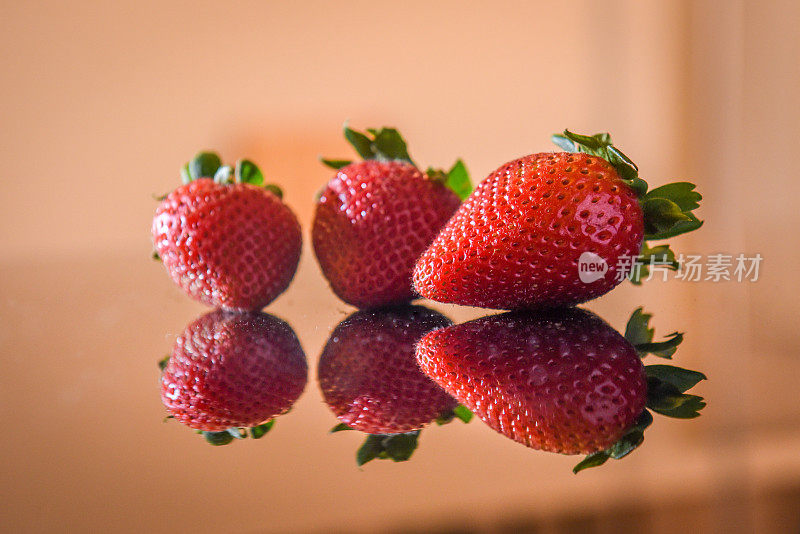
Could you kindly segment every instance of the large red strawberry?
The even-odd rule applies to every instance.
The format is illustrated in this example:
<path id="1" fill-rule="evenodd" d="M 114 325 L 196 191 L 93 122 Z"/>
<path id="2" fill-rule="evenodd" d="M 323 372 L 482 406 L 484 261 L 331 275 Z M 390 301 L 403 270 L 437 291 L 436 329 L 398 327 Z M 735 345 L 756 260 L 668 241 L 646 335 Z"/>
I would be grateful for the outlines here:
<path id="1" fill-rule="evenodd" d="M 221 167 L 219 157 L 212 153 L 201 153 L 183 169 L 184 184 L 165 197 L 156 211 L 152 226 L 153 243 L 171 278 L 192 297 L 208 305 L 233 310 L 259 310 L 271 302 L 287 288 L 295 273 L 300 256 L 302 240 L 299 223 L 289 208 L 282 202 L 280 190 L 274 186 L 261 187 L 263 176 L 255 165 L 245 160 L 240 160 L 233 171 L 230 167 Z"/>
<path id="2" fill-rule="evenodd" d="M 344 320 L 333 331 L 322 353 L 318 368 L 319 383 L 326 403 L 342 423 L 334 430 L 353 429 L 375 435 L 367 439 L 357 456 L 359 465 L 377 457 L 389 457 L 396 461 L 408 459 L 416 446 L 419 430 L 432 421 L 452 418 L 458 403 L 420 370 L 415 359 L 415 345 L 421 337 L 433 329 L 446 327 L 452 324 L 445 316 L 420 306 L 405 306 L 380 310 L 357 312 Z M 461 418 L 463 411 L 456 414 Z"/>
<path id="3" fill-rule="evenodd" d="M 599 318 L 588 311 L 573 308 L 546 313 L 514 312 L 483 318 L 430 333 L 418 343 L 417 357 L 424 372 L 492 428 L 510 438 L 532 448 L 567 454 L 590 453 L 589 457 L 578 469 L 600 464 L 610 457 L 621 458 L 641 443 L 644 429 L 653 420 L 645 405 L 660 413 L 675 417 L 693 417 L 704 405 L 701 398 L 682 393 L 704 378 L 702 374 L 668 366 L 643 366 L 639 358 L 647 352 L 668 357 L 683 337 L 676 333 L 663 343 L 652 343 L 652 330 L 647 330 L 647 318 L 639 309 L 632 319 L 629 335 L 641 342 L 634 345 Z"/>
<path id="4" fill-rule="evenodd" d="M 215 444 L 224 444 L 236 437 L 244 437 L 248 428 L 252 437 L 260 437 L 271 427 L 273 418 L 289 410 L 305 388 L 307 380 L 307 365 L 305 355 L 291 327 L 282 320 L 263 313 L 237 313 L 218 310 L 202 316 L 188 325 L 176 341 L 171 356 L 163 362 L 161 385 L 162 401 L 171 415 L 180 422 L 194 429 L 204 432 L 208 440 Z"/>
<path id="5" fill-rule="evenodd" d="M 464 165 L 459 161 L 447 174 L 429 169 L 423 173 L 411 162 L 405 143 L 395 129 L 386 128 L 360 133 L 346 127 L 345 135 L 365 161 L 322 160 L 339 170 L 319 196 L 312 228 L 313 247 L 322 270 L 333 290 L 342 300 L 360 308 L 406 303 L 415 298 L 411 278 L 414 263 L 460 204 L 460 198 L 449 186 L 462 192 L 469 190 L 469 182 Z"/>
<path id="6" fill-rule="evenodd" d="M 423 296 L 437 301 L 499 309 L 547 308 L 573 305 L 604 295 L 630 274 L 636 283 L 651 263 L 677 268 L 674 253 L 665 245 L 649 248 L 644 241 L 667 238 L 696 229 L 702 224 L 692 213 L 701 197 L 690 183 L 682 182 L 666 185 L 647 192 L 647 184 L 639 178 L 636 166 L 613 145 L 607 133 L 589 137 L 565 131 L 564 136 L 554 136 L 554 140 L 570 152 L 532 154 L 507 163 L 489 175 L 462 205 L 415 265 L 414 287 Z M 632 268 L 637 260 L 643 267 Z"/>

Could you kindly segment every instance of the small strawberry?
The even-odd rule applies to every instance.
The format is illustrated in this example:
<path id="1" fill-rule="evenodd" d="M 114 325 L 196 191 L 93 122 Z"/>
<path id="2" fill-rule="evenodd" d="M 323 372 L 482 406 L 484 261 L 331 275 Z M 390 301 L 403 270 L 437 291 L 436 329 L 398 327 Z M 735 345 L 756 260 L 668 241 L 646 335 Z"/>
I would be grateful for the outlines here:
<path id="1" fill-rule="evenodd" d="M 692 183 L 682 182 L 665 185 L 647 192 L 647 184 L 639 178 L 637 167 L 612 144 L 608 134 L 584 136 L 565 131 L 564 135 L 554 136 L 554 141 L 569 152 L 533 154 L 507 163 L 489 175 L 462 205 L 418 261 L 414 271 L 414 286 L 422 296 L 436 301 L 498 309 L 548 308 L 578 304 L 605 294 L 629 275 L 636 284 L 649 265 L 660 264 L 676 270 L 678 265 L 673 252 L 665 245 L 649 248 L 646 241 L 668 238 L 697 229 L 703 224 L 692 213 L 701 198 Z"/>
<path id="2" fill-rule="evenodd" d="M 233 171 L 228 167 L 221 167 L 219 157 L 212 153 L 201 153 L 181 171 L 185 184 L 177 188 L 162 201 L 156 212 L 152 226 L 153 242 L 158 255 L 172 278 L 191 297 L 211 306 L 232 310 L 259 310 L 271 302 L 287 288 L 295 273 L 300 256 L 302 240 L 299 223 L 289 208 L 282 202 L 280 189 L 274 186 L 260 187 L 264 177 L 254 164 L 246 160 L 240 160 Z"/>
<path id="3" fill-rule="evenodd" d="M 417 357 L 423 371 L 496 431 L 531 448 L 566 454 L 591 454 L 575 470 L 601 464 L 609 458 L 622 458 L 643 442 L 643 430 L 653 421 L 645 406 L 665 415 L 684 418 L 695 417 L 705 404 L 702 398 L 682 393 L 706 377 L 699 373 L 669 366 L 643 366 L 639 358 L 648 352 L 669 358 L 682 339 L 682 334 L 673 334 L 666 342 L 652 343 L 653 331 L 647 329 L 648 316 L 636 311 L 626 332 L 639 343 L 633 344 L 589 311 L 572 308 L 541 314 L 514 312 L 482 318 L 452 327 L 433 331 L 421 340 L 417 348 Z"/>
<path id="4" fill-rule="evenodd" d="M 162 362 L 161 393 L 163 403 L 172 416 L 180 422 L 203 433 L 211 444 L 220 445 L 246 436 L 248 427 L 253 438 L 259 438 L 271 428 L 275 417 L 288 411 L 304 390 L 307 379 L 307 365 L 305 355 L 294 332 L 288 324 L 278 318 L 262 313 L 235 313 L 218 310 L 202 316 L 190 324 L 177 339 L 170 357 Z"/>
<path id="5" fill-rule="evenodd" d="M 456 416 L 462 418 L 467 417 L 463 409 L 458 410 L 458 403 L 419 370 L 415 356 L 415 345 L 420 338 L 433 329 L 446 327 L 452 324 L 445 316 L 420 306 L 404 306 L 379 310 L 357 312 L 340 323 L 332 333 L 321 355 L 318 368 L 319 383 L 326 403 L 341 422 L 333 431 L 354 429 L 371 434 L 356 456 L 359 465 L 375 458 L 390 458 L 396 461 L 408 460 L 416 447 L 420 428 L 433 421 L 443 422 Z"/>
<path id="6" fill-rule="evenodd" d="M 454 190 L 467 194 L 470 188 L 466 169 L 460 159 L 448 173 L 430 169 L 423 174 L 409 158 L 405 142 L 395 129 L 368 130 L 367 135 L 345 127 L 345 136 L 365 161 L 322 160 L 338 171 L 319 196 L 312 228 L 313 247 L 323 273 L 337 297 L 359 308 L 407 303 L 416 297 L 410 280 L 414 263 L 459 205 L 461 200 Z"/>

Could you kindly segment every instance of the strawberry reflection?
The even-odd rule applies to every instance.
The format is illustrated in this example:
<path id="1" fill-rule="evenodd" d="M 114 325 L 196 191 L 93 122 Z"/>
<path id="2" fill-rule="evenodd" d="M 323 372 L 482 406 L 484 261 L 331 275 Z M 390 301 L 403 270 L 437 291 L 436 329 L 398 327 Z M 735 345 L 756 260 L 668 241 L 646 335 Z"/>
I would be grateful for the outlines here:
<path id="1" fill-rule="evenodd" d="M 306 357 L 294 332 L 288 324 L 273 316 L 261 313 L 237 313 L 217 311 L 202 316 L 188 325 L 177 339 L 170 357 L 162 362 L 161 392 L 162 400 L 172 418 L 202 433 L 211 444 L 218 445 L 226 444 L 236 438 L 260 438 L 271 428 L 275 417 L 288 411 L 304 390 L 307 380 L 307 368 Z"/>
<path id="2" fill-rule="evenodd" d="M 353 429 L 370 434 L 356 456 L 359 465 L 376 458 L 387 458 L 397 461 L 407 460 L 415 450 L 420 429 L 432 422 L 444 423 L 456 417 L 468 420 L 471 415 L 460 407 L 456 401 L 420 371 L 415 356 L 415 346 L 419 339 L 432 330 L 446 327 L 452 324 L 445 316 L 421 306 L 405 306 L 387 309 L 359 311 L 348 317 L 335 328 L 322 352 L 318 369 L 318 378 L 325 402 L 341 422 L 333 431 Z"/>
<path id="3" fill-rule="evenodd" d="M 636 309 L 623 336 L 591 312 L 575 308 L 544 313 L 514 312 L 486 317 L 429 333 L 418 344 L 417 357 L 422 370 L 493 429 L 507 437 L 534 449 L 567 454 L 589 454 L 575 471 L 602 464 L 609 458 L 622 458 L 642 443 L 644 430 L 652 421 L 650 410 L 672 417 L 693 418 L 705 404 L 701 398 L 683 393 L 705 377 L 700 373 L 665 365 L 644 366 L 640 359 L 648 354 L 670 358 L 683 338 L 681 334 L 671 334 L 664 342 L 654 343 L 648 315 Z"/>

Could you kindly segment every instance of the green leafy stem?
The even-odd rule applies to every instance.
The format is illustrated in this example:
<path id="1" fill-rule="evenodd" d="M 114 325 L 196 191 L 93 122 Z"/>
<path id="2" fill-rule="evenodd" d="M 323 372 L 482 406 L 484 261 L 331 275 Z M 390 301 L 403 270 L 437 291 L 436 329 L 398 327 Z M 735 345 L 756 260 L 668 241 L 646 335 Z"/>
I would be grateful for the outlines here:
<path id="1" fill-rule="evenodd" d="M 368 434 L 364 442 L 357 451 L 356 456 L 357 465 L 361 466 L 374 459 L 389 459 L 395 462 L 408 461 L 418 446 L 418 440 L 421 430 L 415 430 L 410 432 L 389 434 Z M 434 421 L 439 425 L 443 425 L 457 419 L 467 424 L 473 417 L 472 412 L 464 406 L 460 405 L 449 412 L 442 415 Z M 340 423 L 331 429 L 330 433 L 351 430 L 355 429 L 344 423 Z"/>
<path id="2" fill-rule="evenodd" d="M 629 280 L 636 285 L 641 285 L 648 275 L 652 266 L 662 266 L 670 270 L 676 271 L 680 268 L 680 264 L 677 260 L 669 245 L 659 245 L 651 248 L 646 242 L 643 242 L 640 254 L 635 260 L 628 275 Z"/>
<path id="3" fill-rule="evenodd" d="M 360 157 L 366 160 L 391 161 L 402 161 L 416 166 L 409 154 L 406 142 L 396 128 L 388 127 L 383 127 L 379 129 L 369 128 L 363 132 L 352 129 L 345 122 L 344 129 L 344 137 Z M 429 178 L 440 182 L 452 190 L 463 200 L 472 192 L 472 186 L 469 174 L 465 165 L 459 158 L 449 171 L 445 171 L 428 167 L 426 174 Z M 332 159 L 320 158 L 321 162 L 327 166 L 337 170 L 351 164 L 353 160 L 343 159 Z"/>
<path id="4" fill-rule="evenodd" d="M 193 159 L 181 168 L 181 177 L 184 184 L 202 178 L 212 178 L 217 183 L 229 185 L 234 183 L 241 184 L 248 184 L 261 187 L 273 193 L 280 199 L 283 195 L 282 191 L 276 184 L 264 184 L 264 176 L 258 166 L 250 160 L 244 159 L 238 160 L 233 167 L 226 165 L 222 165 L 219 155 L 213 152 L 199 152 Z"/>
<path id="5" fill-rule="evenodd" d="M 273 419 L 250 428 L 240 427 L 234 427 L 221 431 L 198 431 L 199 434 L 202 434 L 206 441 L 212 445 L 217 446 L 226 445 L 230 443 L 235 439 L 245 439 L 249 437 L 253 439 L 259 439 L 271 430 L 274 425 L 275 420 Z"/>

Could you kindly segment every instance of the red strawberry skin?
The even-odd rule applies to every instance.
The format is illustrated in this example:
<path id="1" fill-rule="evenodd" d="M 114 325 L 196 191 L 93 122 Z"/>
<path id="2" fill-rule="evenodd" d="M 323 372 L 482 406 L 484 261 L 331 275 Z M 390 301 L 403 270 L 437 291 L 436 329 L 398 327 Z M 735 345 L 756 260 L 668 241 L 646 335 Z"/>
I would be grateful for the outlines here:
<path id="1" fill-rule="evenodd" d="M 202 316 L 187 326 L 176 342 L 170 358 L 162 373 L 161 386 L 162 401 L 171 415 L 184 424 L 194 429 L 206 431 L 220 431 L 235 427 L 252 427 L 288 411 L 304 390 L 307 380 L 307 365 L 305 355 L 293 330 L 283 321 L 272 316 L 259 313 L 236 313 L 216 311 Z"/>
<path id="2" fill-rule="evenodd" d="M 430 179 L 411 164 L 395 161 L 366 160 L 348 165 L 340 169 L 321 194 L 317 205 L 312 231 L 313 247 L 322 270 L 336 295 L 346 302 L 360 308 L 406 303 L 415 298 L 411 279 L 414 263 L 460 204 L 458 196 L 441 183 Z"/>
<path id="3" fill-rule="evenodd" d="M 420 371 L 415 358 L 415 345 L 420 338 L 433 329 L 446 327 L 453 323 L 441 314 L 420 306 L 406 306 L 399 308 L 357 312 L 340 323 L 331 335 L 320 358 L 318 369 L 319 382 L 325 401 L 340 421 L 355 429 L 371 434 L 388 434 L 408 432 L 419 429 L 435 419 L 452 411 L 457 405 L 456 401 Z"/>
<path id="4" fill-rule="evenodd" d="M 599 157 L 575 153 L 538 153 L 511 161 L 490 174 L 463 204 L 418 261 L 414 271 L 414 286 L 422 296 L 436 301 L 497 309 L 547 308 L 574 305 L 605 294 L 618 284 L 617 268 L 619 258 L 639 255 L 644 235 L 642 211 L 635 194 L 609 163 Z M 579 279 L 579 258 L 583 252 L 591 252 L 606 260 L 609 269 L 602 278 L 588 284 Z"/>
<path id="5" fill-rule="evenodd" d="M 231 310 L 260 310 L 284 291 L 292 280 L 299 261 L 302 239 L 299 223 L 288 207 L 273 192 L 248 184 L 218 184 L 208 178 L 201 178 L 177 188 L 158 207 L 152 225 L 153 243 L 170 276 L 190 296 L 208 305 Z"/>
<path id="6" fill-rule="evenodd" d="M 570 309 L 537 315 L 529 312 L 515 312 L 486 317 L 448 328 L 433 331 L 421 340 L 417 348 L 417 357 L 423 371 L 492 428 L 509 438 L 532 448 L 567 454 L 584 454 L 603 450 L 618 440 L 644 410 L 646 399 L 646 382 L 644 368 L 634 348 L 617 332 L 596 316 L 584 310 Z"/>

